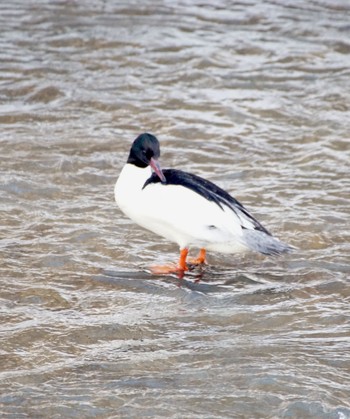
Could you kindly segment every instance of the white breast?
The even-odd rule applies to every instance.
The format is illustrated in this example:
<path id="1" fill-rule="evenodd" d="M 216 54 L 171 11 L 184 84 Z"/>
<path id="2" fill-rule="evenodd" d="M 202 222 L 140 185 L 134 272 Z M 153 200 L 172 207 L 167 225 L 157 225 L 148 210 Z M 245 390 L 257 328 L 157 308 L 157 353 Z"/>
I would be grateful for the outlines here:
<path id="1" fill-rule="evenodd" d="M 239 252 L 247 250 L 242 241 L 242 230 L 240 220 L 230 208 L 223 206 L 224 210 L 213 202 L 209 201 L 197 193 L 181 185 L 164 185 L 160 183 L 152 183 L 143 189 L 144 184 L 151 175 L 151 171 L 149 167 L 143 169 L 127 163 L 123 169 L 115 186 L 115 200 L 122 211 L 137 224 L 177 244 L 182 248 L 191 246 L 208 248 L 207 249 L 226 253 Z"/>

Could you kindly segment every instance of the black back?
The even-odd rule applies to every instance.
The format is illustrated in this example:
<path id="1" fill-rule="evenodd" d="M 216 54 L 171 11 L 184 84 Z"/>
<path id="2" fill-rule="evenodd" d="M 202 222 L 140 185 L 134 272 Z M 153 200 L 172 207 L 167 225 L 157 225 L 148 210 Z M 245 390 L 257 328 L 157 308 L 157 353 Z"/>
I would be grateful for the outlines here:
<path id="1" fill-rule="evenodd" d="M 214 202 L 223 210 L 223 204 L 227 206 L 236 213 L 237 217 L 241 212 L 247 218 L 248 218 L 253 225 L 255 230 L 261 231 L 269 235 L 271 235 L 244 207 L 241 203 L 224 190 L 216 185 L 212 182 L 193 174 L 174 169 L 164 169 L 163 173 L 166 179 L 164 186 L 169 185 L 178 185 L 183 186 L 199 194 L 208 200 Z M 161 181 L 157 175 L 154 172 L 149 179 L 144 184 L 143 188 L 147 187 L 148 184 L 161 183 Z"/>

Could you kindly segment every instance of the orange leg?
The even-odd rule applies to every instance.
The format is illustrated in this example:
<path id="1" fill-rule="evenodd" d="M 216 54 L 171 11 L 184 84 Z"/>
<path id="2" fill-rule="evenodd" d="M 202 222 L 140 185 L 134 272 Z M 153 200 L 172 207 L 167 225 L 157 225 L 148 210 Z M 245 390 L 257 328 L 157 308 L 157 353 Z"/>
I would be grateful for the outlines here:
<path id="1" fill-rule="evenodd" d="M 205 264 L 206 262 L 206 249 L 202 248 L 199 253 L 197 258 L 191 259 L 190 258 L 190 263 L 193 264 L 197 265 L 201 264 Z"/>
<path id="2" fill-rule="evenodd" d="M 181 278 L 183 274 L 183 273 L 188 270 L 188 268 L 186 262 L 187 257 L 188 253 L 188 248 L 184 248 L 180 250 L 180 257 L 177 265 L 173 264 L 160 266 L 152 266 L 150 271 L 154 274 L 162 274 L 177 273 L 181 274 Z"/>
<path id="3" fill-rule="evenodd" d="M 180 250 L 180 260 L 179 258 L 178 266 L 179 270 L 184 271 L 188 270 L 186 262 L 187 257 L 188 253 L 188 248 L 184 248 Z"/>

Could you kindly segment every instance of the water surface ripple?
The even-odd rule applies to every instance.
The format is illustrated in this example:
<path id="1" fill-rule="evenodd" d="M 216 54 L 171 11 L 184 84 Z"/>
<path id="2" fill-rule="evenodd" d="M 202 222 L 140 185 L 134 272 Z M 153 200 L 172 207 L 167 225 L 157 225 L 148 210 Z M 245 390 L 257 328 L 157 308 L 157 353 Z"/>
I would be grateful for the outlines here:
<path id="1" fill-rule="evenodd" d="M 5 418 L 128 418 L 132 417 L 201 418 L 350 418 L 350 262 L 349 258 L 350 190 L 350 6 L 346 0 L 248 1 L 102 1 L 16 0 L 0 4 L 0 146 L 1 276 L 0 417 Z M 114 205 L 113 187 L 133 139 L 143 131 L 152 131 L 161 141 L 163 166 L 177 167 L 205 176 L 231 192 L 273 233 L 299 249 L 291 255 L 276 258 L 209 255 L 210 267 L 188 273 L 182 281 L 175 277 L 153 277 L 145 269 L 150 263 L 175 260 L 178 250 L 176 246 L 136 227 Z"/>

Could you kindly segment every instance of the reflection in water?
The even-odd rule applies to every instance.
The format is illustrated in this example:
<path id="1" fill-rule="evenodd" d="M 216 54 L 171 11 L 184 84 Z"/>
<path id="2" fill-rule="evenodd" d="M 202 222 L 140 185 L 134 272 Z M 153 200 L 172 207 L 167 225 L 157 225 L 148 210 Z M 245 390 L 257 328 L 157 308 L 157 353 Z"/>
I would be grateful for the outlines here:
<path id="1" fill-rule="evenodd" d="M 267 2 L 157 2 L 69 2 L 20 0 L 0 5 L 1 35 L 0 39 L 1 209 L 1 286 L 0 409 L 2 417 L 235 417 L 350 418 L 349 391 L 349 203 L 349 8 L 345 2 L 300 1 L 292 5 L 281 1 Z M 187 272 L 184 277 L 152 275 L 144 270 L 157 259 L 160 263 L 175 259 L 178 248 L 132 225 L 117 209 L 113 201 L 113 187 L 133 138 L 143 131 L 153 132 L 162 141 L 162 165 L 196 173 L 218 184 L 240 200 L 275 234 L 300 249 L 280 259 L 251 256 L 208 255 L 209 266 Z"/>

